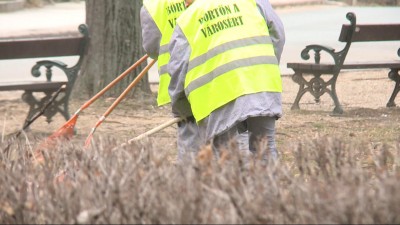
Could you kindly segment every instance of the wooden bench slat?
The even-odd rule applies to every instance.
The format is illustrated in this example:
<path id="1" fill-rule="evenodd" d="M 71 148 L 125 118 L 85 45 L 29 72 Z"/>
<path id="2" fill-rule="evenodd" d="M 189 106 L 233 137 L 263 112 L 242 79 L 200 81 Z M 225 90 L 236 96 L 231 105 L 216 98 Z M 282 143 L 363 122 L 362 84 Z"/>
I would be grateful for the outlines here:
<path id="1" fill-rule="evenodd" d="M 342 69 L 363 69 L 384 68 L 388 68 L 393 69 L 400 68 L 400 60 L 395 60 L 393 61 L 381 61 L 359 62 L 354 62 L 346 63 L 341 66 Z M 332 64 L 323 64 L 301 63 L 288 63 L 287 66 L 288 68 L 297 69 L 301 69 L 302 71 L 306 71 L 310 72 L 315 71 L 332 71 L 336 65 Z"/>
<path id="2" fill-rule="evenodd" d="M 289 68 L 304 69 L 315 69 L 328 70 L 333 68 L 334 66 L 334 64 L 321 64 L 303 63 L 287 63 L 287 67 Z"/>
<path id="3" fill-rule="evenodd" d="M 51 38 L 36 40 L 38 39 L 13 39 L 12 41 L 3 39 L 4 40 L 0 40 L 0 59 L 12 59 L 31 58 L 44 57 L 67 56 L 81 55 L 81 49 L 80 47 L 81 43 L 85 41 L 84 37 L 68 37 L 66 38 Z"/>
<path id="4" fill-rule="evenodd" d="M 393 41 L 400 40 L 400 24 L 370 24 L 356 25 L 355 31 L 351 40 L 349 40 L 350 35 L 349 35 L 352 31 L 352 26 L 347 24 L 342 25 L 342 29 L 339 37 L 339 41 L 344 42 L 349 42 L 347 41 L 356 42 L 381 41 Z"/>
<path id="5" fill-rule="evenodd" d="M 65 81 L 53 81 L 49 82 L 45 81 L 16 81 L 14 82 L 4 82 L 0 83 L 0 91 L 11 91 L 20 90 L 37 92 L 46 91 L 54 91 L 58 90 L 61 86 L 66 85 L 69 83 Z"/>
<path id="6" fill-rule="evenodd" d="M 372 69 L 374 68 L 379 69 L 384 68 L 391 69 L 395 69 L 399 68 L 400 70 L 400 60 L 396 61 L 386 61 L 378 62 L 380 61 L 362 62 L 356 62 L 344 63 L 346 64 L 342 65 L 342 69 Z"/>

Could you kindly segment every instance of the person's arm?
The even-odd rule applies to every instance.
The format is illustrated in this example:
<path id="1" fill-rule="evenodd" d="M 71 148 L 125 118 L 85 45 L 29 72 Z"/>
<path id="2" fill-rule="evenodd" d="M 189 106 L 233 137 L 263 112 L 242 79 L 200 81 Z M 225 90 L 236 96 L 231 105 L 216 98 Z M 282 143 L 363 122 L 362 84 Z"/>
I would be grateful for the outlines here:
<path id="1" fill-rule="evenodd" d="M 256 0 L 260 11 L 266 21 L 267 25 L 268 25 L 270 36 L 272 40 L 274 47 L 276 56 L 279 62 L 281 57 L 283 50 L 285 42 L 285 35 L 284 26 L 281 20 L 277 14 L 276 13 L 269 1 L 270 0 Z"/>
<path id="2" fill-rule="evenodd" d="M 168 71 L 171 77 L 171 80 L 169 86 L 169 94 L 171 98 L 171 103 L 172 111 L 175 116 L 179 116 L 185 118 L 192 116 L 192 113 L 190 105 L 184 91 L 184 84 L 188 67 L 189 59 L 191 50 L 188 41 L 179 27 L 180 26 L 176 26 L 169 45 L 170 56 L 170 60 L 168 64 Z"/>
<path id="3" fill-rule="evenodd" d="M 162 36 L 161 32 L 153 19 L 145 7 L 142 7 L 140 13 L 140 20 L 142 31 L 142 39 L 143 47 L 146 52 L 150 57 L 154 59 L 158 58 L 160 45 L 161 37 Z"/>

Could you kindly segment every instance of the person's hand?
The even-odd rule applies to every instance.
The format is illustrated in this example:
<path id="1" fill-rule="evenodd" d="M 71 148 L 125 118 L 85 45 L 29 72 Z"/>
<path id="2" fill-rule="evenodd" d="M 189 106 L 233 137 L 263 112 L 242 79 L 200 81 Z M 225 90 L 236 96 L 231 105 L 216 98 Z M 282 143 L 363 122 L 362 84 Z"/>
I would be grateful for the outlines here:
<path id="1" fill-rule="evenodd" d="M 183 123 L 184 124 L 191 123 L 196 123 L 196 121 L 194 117 L 192 116 L 188 116 L 190 117 L 178 117 L 182 119 L 178 122 L 178 127 L 181 127 Z"/>

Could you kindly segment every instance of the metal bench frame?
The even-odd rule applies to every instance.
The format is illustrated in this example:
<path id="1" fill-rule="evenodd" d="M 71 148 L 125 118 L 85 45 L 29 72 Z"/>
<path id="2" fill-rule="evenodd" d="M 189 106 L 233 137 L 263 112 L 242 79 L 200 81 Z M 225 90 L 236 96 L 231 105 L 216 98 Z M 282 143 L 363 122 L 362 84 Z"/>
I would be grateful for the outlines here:
<path id="1" fill-rule="evenodd" d="M 40 69 L 44 66 L 45 70 L 46 81 L 40 81 L 36 80 L 28 81 L 6 82 L 0 82 L 0 91 L 8 91 L 23 90 L 22 99 L 29 105 L 29 109 L 24 126 L 30 118 L 40 111 L 51 98 L 54 93 L 61 88 L 63 94 L 58 96 L 54 102 L 50 104 L 43 114 L 46 118 L 46 122 L 50 123 L 53 116 L 59 113 L 68 121 L 71 116 L 69 112 L 69 99 L 74 85 L 81 67 L 89 40 L 89 33 L 86 24 L 81 24 L 78 28 L 81 35 L 77 36 L 65 37 L 32 38 L 18 39 L 4 39 L 0 40 L 0 60 L 5 59 L 16 59 L 45 57 L 70 56 L 79 56 L 79 59 L 75 65 L 71 66 L 59 61 L 53 60 L 45 60 L 39 61 L 32 67 L 31 71 L 32 77 L 41 77 Z M 54 67 L 58 68 L 66 75 L 67 81 L 52 81 L 53 69 Z M 44 93 L 44 97 L 39 98 L 33 94 L 39 92 Z"/>
<path id="2" fill-rule="evenodd" d="M 391 61 L 357 62 L 344 63 L 347 54 L 353 42 L 393 41 L 400 41 L 400 24 L 372 24 L 356 25 L 356 15 L 350 11 L 345 17 L 350 21 L 350 24 L 343 24 L 339 38 L 339 42 L 347 42 L 342 50 L 338 51 L 330 47 L 321 45 L 308 45 L 301 51 L 301 58 L 305 60 L 310 60 L 310 51 L 314 51 L 314 63 L 288 63 L 287 67 L 294 70 L 293 81 L 299 84 L 299 89 L 296 97 L 291 109 L 296 110 L 300 109 L 299 103 L 303 95 L 308 92 L 314 97 L 316 102 L 319 102 L 322 95 L 328 93 L 334 102 L 335 106 L 333 110 L 333 114 L 342 114 L 343 110 L 336 93 L 336 82 L 339 74 L 342 69 L 370 69 L 385 68 L 389 69 L 388 77 L 396 83 L 392 94 L 386 106 L 389 107 L 395 107 L 394 101 L 400 89 L 400 77 L 399 73 L 400 67 L 400 59 Z M 327 53 L 333 58 L 333 63 L 321 63 L 321 52 Z M 312 78 L 308 80 L 304 79 L 304 74 L 311 74 Z M 321 77 L 324 75 L 330 75 L 330 78 L 326 80 Z M 400 47 L 397 52 L 400 57 Z"/>

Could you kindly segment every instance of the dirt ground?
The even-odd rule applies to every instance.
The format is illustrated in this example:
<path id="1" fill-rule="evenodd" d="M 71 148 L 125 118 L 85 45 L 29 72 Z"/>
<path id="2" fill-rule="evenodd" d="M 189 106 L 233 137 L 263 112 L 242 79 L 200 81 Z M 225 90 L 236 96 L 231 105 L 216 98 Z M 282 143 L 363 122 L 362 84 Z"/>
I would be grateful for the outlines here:
<path id="1" fill-rule="evenodd" d="M 320 136 L 336 136 L 346 139 L 356 138 L 364 140 L 376 146 L 383 143 L 394 144 L 399 140 L 400 129 L 399 125 L 400 111 L 398 107 L 386 108 L 386 104 L 392 92 L 395 83 L 387 77 L 387 71 L 381 70 L 370 70 L 372 71 L 342 72 L 338 79 L 337 86 L 337 93 L 345 113 L 339 116 L 332 116 L 333 102 L 328 94 L 322 95 L 320 103 L 316 104 L 311 95 L 307 93 L 300 102 L 300 110 L 292 111 L 290 109 L 298 90 L 298 85 L 292 81 L 290 76 L 283 76 L 283 98 L 284 116 L 277 123 L 277 143 L 281 154 L 289 153 L 294 142 Z M 109 137 L 115 139 L 121 144 L 171 119 L 169 105 L 162 107 L 158 107 L 153 104 L 141 104 L 132 100 L 122 102 L 107 118 L 95 132 L 95 140 L 104 137 Z M 2 144 L 22 127 L 28 108 L 27 104 L 20 99 L 22 92 L 0 92 L 0 135 Z M 83 111 L 80 115 L 76 124 L 77 133 L 72 141 L 78 144 L 83 143 L 91 129 L 102 115 L 112 103 L 114 99 L 102 99 Z M 44 118 L 40 118 L 32 124 L 30 129 L 20 137 L 25 139 L 28 144 L 35 145 L 58 129 L 66 122 L 63 117 L 57 115 L 49 125 Z M 153 135 L 148 139 L 159 151 L 171 151 L 172 159 L 176 154 L 176 124 Z M 78 100 L 72 100 L 70 106 L 71 115 L 86 101 Z"/>

